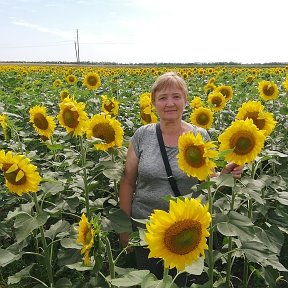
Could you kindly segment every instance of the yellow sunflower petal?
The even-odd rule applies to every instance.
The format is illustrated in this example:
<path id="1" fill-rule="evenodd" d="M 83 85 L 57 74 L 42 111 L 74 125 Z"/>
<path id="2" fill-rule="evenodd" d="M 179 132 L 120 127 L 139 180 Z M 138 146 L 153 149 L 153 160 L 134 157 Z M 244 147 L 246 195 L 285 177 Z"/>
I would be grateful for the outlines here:
<path id="1" fill-rule="evenodd" d="M 164 261 L 164 266 L 168 268 L 172 268 L 176 267 L 178 271 L 183 271 L 187 266 L 204 254 L 204 250 L 208 249 L 206 237 L 210 234 L 207 229 L 211 221 L 211 216 L 207 210 L 207 206 L 202 205 L 199 200 L 185 198 L 184 200 L 180 199 L 170 201 L 169 212 L 158 210 L 154 211 L 146 224 L 147 230 L 145 237 L 147 243 L 150 250 L 149 257 L 162 258 Z"/>
<path id="2" fill-rule="evenodd" d="M 229 162 L 233 162 L 239 165 L 244 165 L 245 163 L 249 163 L 255 160 L 256 156 L 260 153 L 264 145 L 265 138 L 264 131 L 260 131 L 253 123 L 252 119 L 247 118 L 246 120 L 237 120 L 232 123 L 218 138 L 219 142 L 220 142 L 219 151 L 233 150 L 232 152 L 225 155 L 225 159 Z"/>

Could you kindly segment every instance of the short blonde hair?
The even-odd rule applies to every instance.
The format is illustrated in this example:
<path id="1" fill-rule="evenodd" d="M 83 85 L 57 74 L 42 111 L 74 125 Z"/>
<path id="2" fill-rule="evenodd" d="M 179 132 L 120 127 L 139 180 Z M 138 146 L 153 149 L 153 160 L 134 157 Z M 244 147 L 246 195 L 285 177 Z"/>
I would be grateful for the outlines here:
<path id="1" fill-rule="evenodd" d="M 168 72 L 161 75 L 157 78 L 152 86 L 151 91 L 151 96 L 153 103 L 155 100 L 155 94 L 159 91 L 163 90 L 170 87 L 175 87 L 175 86 L 181 90 L 184 94 L 187 100 L 188 96 L 188 88 L 186 83 L 184 79 L 175 72 Z"/>

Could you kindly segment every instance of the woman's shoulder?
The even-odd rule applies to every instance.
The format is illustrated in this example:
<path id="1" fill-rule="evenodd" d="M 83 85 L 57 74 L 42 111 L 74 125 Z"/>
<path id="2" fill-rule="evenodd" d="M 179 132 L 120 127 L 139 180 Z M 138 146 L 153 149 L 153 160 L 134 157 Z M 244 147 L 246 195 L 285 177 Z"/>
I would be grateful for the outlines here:
<path id="1" fill-rule="evenodd" d="M 185 123 L 185 132 L 191 132 L 196 136 L 199 132 L 205 140 L 210 140 L 210 137 L 206 129 L 197 126 L 187 122 L 183 122 Z"/>
<path id="2" fill-rule="evenodd" d="M 142 134 L 154 132 L 153 133 L 155 132 L 156 123 L 149 123 L 151 124 L 146 124 L 141 126 L 136 129 L 135 134 Z"/>

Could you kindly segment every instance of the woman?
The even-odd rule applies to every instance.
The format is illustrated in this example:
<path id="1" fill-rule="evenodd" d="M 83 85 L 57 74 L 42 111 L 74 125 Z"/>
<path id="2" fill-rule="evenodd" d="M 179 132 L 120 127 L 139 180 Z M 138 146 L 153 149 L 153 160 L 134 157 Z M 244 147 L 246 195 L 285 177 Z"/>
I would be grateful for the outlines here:
<path id="1" fill-rule="evenodd" d="M 139 128 L 132 137 L 127 152 L 125 169 L 123 178 L 120 184 L 119 196 L 120 200 L 120 208 L 126 213 L 134 219 L 147 219 L 154 209 L 168 210 L 169 203 L 164 198 L 169 195 L 173 195 L 173 191 L 168 180 L 161 154 L 156 133 L 156 124 L 149 124 Z M 195 135 L 201 133 L 204 140 L 209 141 L 210 138 L 206 130 L 192 125 L 182 120 L 183 114 L 188 98 L 188 89 L 185 81 L 177 74 L 173 72 L 168 72 L 158 77 L 152 87 L 151 93 L 152 103 L 159 117 L 159 121 L 165 146 L 173 175 L 176 180 L 181 195 L 185 195 L 192 192 L 191 187 L 199 182 L 197 179 L 188 176 L 179 169 L 176 156 L 178 153 L 178 139 L 181 134 L 192 131 Z M 149 249 L 136 248 L 136 258 L 138 269 L 148 269 L 160 279 L 162 276 L 162 272 L 157 263 L 160 259 L 148 259 Z M 229 164 L 223 169 L 223 173 L 230 173 L 236 178 L 241 177 L 242 167 L 233 164 Z M 121 244 L 125 246 L 128 244 L 129 236 L 126 232 L 120 235 Z"/>

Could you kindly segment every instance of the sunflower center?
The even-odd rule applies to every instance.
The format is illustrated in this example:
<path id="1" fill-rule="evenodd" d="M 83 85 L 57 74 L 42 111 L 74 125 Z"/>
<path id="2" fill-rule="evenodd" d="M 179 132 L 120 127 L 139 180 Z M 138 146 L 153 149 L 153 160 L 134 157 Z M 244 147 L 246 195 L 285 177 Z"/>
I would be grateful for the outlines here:
<path id="1" fill-rule="evenodd" d="M 204 162 L 203 154 L 203 150 L 201 147 L 197 146 L 192 146 L 188 147 L 185 154 L 185 158 L 188 164 L 194 167 L 198 168 L 202 166 Z"/>
<path id="2" fill-rule="evenodd" d="M 230 95 L 230 91 L 226 89 L 221 89 L 221 91 L 220 91 L 222 95 L 226 98 L 229 98 Z"/>
<path id="3" fill-rule="evenodd" d="M 209 122 L 209 116 L 207 114 L 203 113 L 202 113 L 198 115 L 196 120 L 198 124 L 199 123 L 201 125 L 207 125 Z"/>
<path id="4" fill-rule="evenodd" d="M 113 102 L 111 100 L 109 104 L 104 104 L 104 107 L 106 111 L 111 112 L 112 110 L 115 106 Z"/>
<path id="5" fill-rule="evenodd" d="M 271 96 L 274 94 L 274 90 L 275 91 L 273 86 L 269 85 L 265 85 L 263 88 L 263 93 L 267 96 Z"/>
<path id="6" fill-rule="evenodd" d="M 68 79 L 69 82 L 71 83 L 75 82 L 76 78 L 73 76 L 69 76 Z"/>
<path id="7" fill-rule="evenodd" d="M 17 174 L 18 174 L 20 170 L 18 167 L 18 169 L 14 171 L 9 173 L 5 172 L 6 171 L 13 165 L 9 164 L 4 164 L 3 166 L 4 176 L 7 181 L 13 185 L 23 185 L 26 181 L 26 177 L 24 173 L 24 176 L 22 178 L 17 181 L 16 180 Z"/>
<path id="8" fill-rule="evenodd" d="M 213 97 L 212 102 L 212 104 L 216 107 L 217 107 L 221 106 L 222 102 L 222 101 L 220 97 Z"/>
<path id="9" fill-rule="evenodd" d="M 109 124 L 105 123 L 101 123 L 94 126 L 92 131 L 93 133 L 93 137 L 102 139 L 104 142 L 108 144 L 114 141 L 115 139 L 115 132 L 113 128 Z"/>
<path id="10" fill-rule="evenodd" d="M 252 151 L 255 145 L 255 140 L 252 134 L 248 133 L 240 133 L 240 135 L 236 135 L 236 136 L 231 138 L 231 147 L 234 147 L 234 153 L 238 154 L 239 155 L 243 155 L 247 154 L 251 151 Z"/>
<path id="11" fill-rule="evenodd" d="M 184 255 L 196 249 L 200 242 L 201 236 L 202 234 L 201 225 L 198 221 L 190 220 L 181 220 L 183 221 L 178 221 L 168 228 L 165 233 L 164 240 L 165 246 L 172 252 L 179 255 Z"/>
<path id="12" fill-rule="evenodd" d="M 151 115 L 152 114 L 147 114 L 142 111 L 141 112 L 141 118 L 147 123 L 151 123 L 152 120 Z"/>
<path id="13" fill-rule="evenodd" d="M 252 119 L 254 124 L 259 130 L 263 130 L 265 126 L 265 121 L 266 120 L 257 118 L 259 117 L 259 113 L 257 112 L 248 112 L 246 115 L 246 116 L 244 120 L 247 118 L 248 118 Z"/>
<path id="14" fill-rule="evenodd" d="M 76 128 L 80 122 L 78 121 L 79 115 L 77 111 L 72 111 L 69 109 L 65 109 L 63 112 L 63 118 L 65 125 L 69 127 L 70 128 Z"/>
<path id="15" fill-rule="evenodd" d="M 97 84 L 97 80 L 96 77 L 92 76 L 89 76 L 87 80 L 88 84 L 92 86 L 95 86 Z"/>
<path id="16" fill-rule="evenodd" d="M 34 123 L 36 127 L 42 130 L 46 130 L 48 127 L 48 122 L 44 115 L 41 113 L 36 113 L 34 117 Z"/>

